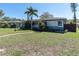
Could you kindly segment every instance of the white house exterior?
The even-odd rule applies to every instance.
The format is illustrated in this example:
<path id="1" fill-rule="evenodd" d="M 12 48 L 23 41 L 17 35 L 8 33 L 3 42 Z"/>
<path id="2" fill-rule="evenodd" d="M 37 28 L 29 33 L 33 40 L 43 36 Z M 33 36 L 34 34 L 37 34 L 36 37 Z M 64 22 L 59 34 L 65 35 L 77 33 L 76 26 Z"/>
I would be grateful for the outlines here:
<path id="1" fill-rule="evenodd" d="M 50 19 L 44 20 L 44 21 L 48 30 L 51 31 L 64 31 L 64 25 L 66 22 L 66 18 L 56 18 L 58 17 Z M 34 26 L 37 28 L 40 26 L 37 24 Z"/>
<path id="2" fill-rule="evenodd" d="M 61 31 L 65 30 L 64 29 L 64 25 L 66 22 L 66 18 L 51 18 L 53 19 L 49 19 L 45 20 L 47 28 L 48 28 L 48 30 Z"/>
<path id="3" fill-rule="evenodd" d="M 51 26 L 63 27 L 64 27 L 63 21 L 47 21 L 47 25 L 48 27 Z M 61 25 L 59 25 L 59 22 L 61 22 Z"/>

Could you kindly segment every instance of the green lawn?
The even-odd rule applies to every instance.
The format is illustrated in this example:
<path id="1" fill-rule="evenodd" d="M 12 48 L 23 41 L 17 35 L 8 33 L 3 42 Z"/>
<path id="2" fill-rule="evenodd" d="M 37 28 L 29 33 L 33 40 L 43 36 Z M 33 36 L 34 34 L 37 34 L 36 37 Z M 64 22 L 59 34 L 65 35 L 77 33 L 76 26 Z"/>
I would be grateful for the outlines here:
<path id="1" fill-rule="evenodd" d="M 23 55 L 23 56 L 27 55 L 25 56 L 32 55 L 30 56 L 35 55 L 46 55 L 44 56 L 49 55 L 49 56 L 52 55 L 70 55 L 68 56 L 73 55 L 79 55 L 79 31 L 75 33 L 75 32 L 60 33 L 48 32 L 36 32 L 28 30 L 22 31 L 17 31 L 19 30 L 15 31 L 13 30 L 15 29 L 10 29 L 6 28 L 8 29 L 0 29 L 0 35 L 4 35 L 18 33 L 24 33 L 26 34 L 21 34 L 10 36 L 4 37 L 0 37 L 0 49 L 4 49 L 4 51 L 0 51 L 1 52 L 0 55 L 11 55 L 18 56 Z M 28 33 L 31 32 L 33 33 Z"/>
<path id="2" fill-rule="evenodd" d="M 18 30 L 16 28 L 16 32 L 14 28 L 10 29 L 11 28 L 0 28 L 0 35 L 4 35 L 17 33 L 25 32 L 26 31 Z M 28 29 L 28 31 L 29 31 L 29 30 Z"/>

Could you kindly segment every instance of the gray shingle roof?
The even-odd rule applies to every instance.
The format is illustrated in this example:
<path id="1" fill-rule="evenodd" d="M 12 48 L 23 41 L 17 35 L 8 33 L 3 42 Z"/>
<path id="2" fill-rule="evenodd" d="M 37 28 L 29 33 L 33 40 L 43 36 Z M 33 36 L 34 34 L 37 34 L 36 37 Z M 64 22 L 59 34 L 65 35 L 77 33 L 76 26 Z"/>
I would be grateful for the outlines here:
<path id="1" fill-rule="evenodd" d="M 47 19 L 44 21 L 48 21 L 59 20 L 68 20 L 66 18 L 56 17 L 55 17 L 51 19 Z"/>

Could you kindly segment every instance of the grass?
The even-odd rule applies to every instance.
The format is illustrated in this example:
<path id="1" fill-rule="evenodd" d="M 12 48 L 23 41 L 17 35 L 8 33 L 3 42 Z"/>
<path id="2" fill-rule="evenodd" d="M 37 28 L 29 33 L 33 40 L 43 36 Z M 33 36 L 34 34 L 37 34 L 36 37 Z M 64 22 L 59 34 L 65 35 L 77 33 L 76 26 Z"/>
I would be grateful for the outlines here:
<path id="1" fill-rule="evenodd" d="M 11 28 L 0 28 L 0 35 L 4 35 L 17 33 L 26 32 L 21 30 L 21 31 L 16 30 L 16 32 L 14 28 L 10 29 Z M 28 31 L 29 31 L 29 30 L 28 29 Z"/>
<path id="2" fill-rule="evenodd" d="M 79 30 L 77 30 L 78 32 L 74 33 L 76 32 L 59 33 L 49 32 L 36 32 L 27 30 L 23 31 L 14 31 L 14 29 L 10 29 L 6 28 L 8 29 L 0 29 L 0 35 L 2 35 L 14 33 L 19 33 L 17 32 L 22 33 L 26 33 L 24 34 L 16 35 L 5 37 L 1 37 L 0 40 L 0 49 L 5 49 L 5 51 L 1 52 L 0 55 L 6 55 L 19 56 L 23 55 L 23 56 L 27 55 L 25 56 L 32 55 L 30 56 L 37 55 L 43 55 L 45 56 L 48 55 L 46 56 L 50 55 L 48 56 L 55 55 L 61 55 L 59 56 L 63 55 L 61 56 L 65 55 L 68 56 L 77 55 L 75 56 L 79 55 L 79 35 Z M 29 32 L 34 32 L 32 33 L 27 33 Z"/>

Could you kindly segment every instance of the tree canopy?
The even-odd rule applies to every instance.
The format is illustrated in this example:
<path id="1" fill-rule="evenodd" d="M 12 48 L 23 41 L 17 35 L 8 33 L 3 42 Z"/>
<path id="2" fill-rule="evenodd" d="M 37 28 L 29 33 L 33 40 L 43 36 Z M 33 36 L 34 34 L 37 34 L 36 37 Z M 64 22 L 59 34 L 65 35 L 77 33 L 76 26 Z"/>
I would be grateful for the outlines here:
<path id="1" fill-rule="evenodd" d="M 0 9 L 0 17 L 4 16 L 4 11 Z"/>
<path id="2" fill-rule="evenodd" d="M 74 18 L 73 16 L 74 20 L 75 24 L 76 22 L 76 12 L 77 10 L 76 9 L 78 5 L 76 4 L 78 3 L 71 3 L 71 9 L 73 13 Z"/>
<path id="3" fill-rule="evenodd" d="M 31 7 L 27 8 L 27 10 L 25 12 L 26 15 L 27 13 L 27 19 L 29 19 L 30 17 L 31 23 L 31 30 L 32 28 L 32 24 L 33 16 L 37 16 L 38 18 L 37 12 L 38 14 L 38 10 Z"/>
<path id="4" fill-rule="evenodd" d="M 53 18 L 53 15 L 47 12 L 44 12 L 40 17 L 41 20 L 49 19 Z"/>
<path id="5" fill-rule="evenodd" d="M 10 21 L 11 19 L 12 18 L 6 16 L 1 19 L 5 21 Z"/>

